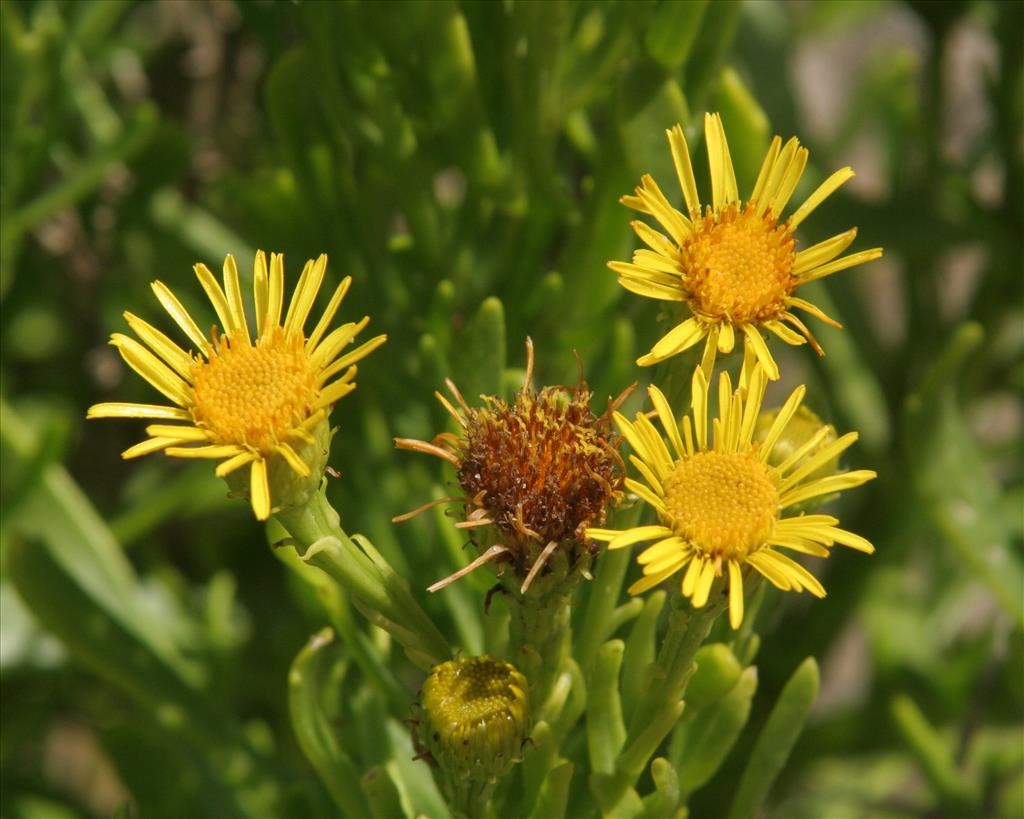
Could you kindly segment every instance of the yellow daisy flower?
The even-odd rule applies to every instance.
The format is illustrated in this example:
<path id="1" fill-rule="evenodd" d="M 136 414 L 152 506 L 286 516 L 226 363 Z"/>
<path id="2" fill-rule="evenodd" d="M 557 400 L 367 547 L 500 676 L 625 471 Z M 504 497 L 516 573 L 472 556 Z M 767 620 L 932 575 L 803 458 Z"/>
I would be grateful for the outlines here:
<path id="1" fill-rule="evenodd" d="M 692 420 L 686 415 L 678 425 L 664 395 L 653 385 L 648 391 L 669 445 L 644 413 L 638 413 L 633 423 L 617 412 L 614 420 L 635 453 L 629 458 L 645 480 L 626 479 L 626 487 L 655 509 L 661 523 L 622 530 L 588 529 L 587 537 L 608 542 L 609 550 L 647 541 L 657 541 L 638 556 L 644 576 L 629 589 L 631 595 L 646 591 L 685 568 L 680 591 L 699 609 L 706 604 L 715 578 L 727 576 L 731 627 L 738 628 L 743 619 L 743 581 L 745 566 L 759 573 L 781 590 L 808 591 L 821 598 L 826 592 L 808 570 L 778 550 L 784 549 L 825 558 L 834 542 L 871 554 L 873 546 L 864 538 L 837 527 L 838 518 L 820 513 L 785 517 L 784 511 L 807 500 L 861 485 L 877 475 L 873 470 L 859 470 L 812 478 L 819 468 L 838 456 L 859 437 L 851 432 L 824 446 L 819 446 L 831 428 L 824 426 L 780 464 L 771 464 L 770 455 L 802 401 L 806 389 L 801 385 L 790 396 L 759 443 L 753 439 L 767 380 L 764 370 L 756 362 L 748 369 L 747 386 L 734 390 L 728 373 L 722 373 L 719 382 L 719 417 L 713 420 L 710 440 L 708 434 L 709 385 L 701 368 L 697 367 L 692 384 Z"/>
<path id="2" fill-rule="evenodd" d="M 632 263 L 609 262 L 624 289 L 651 298 L 685 303 L 693 315 L 667 333 L 637 363 L 643 367 L 668 359 L 706 339 L 702 368 L 711 374 L 716 350 L 725 354 L 733 349 L 737 331 L 754 350 L 770 379 L 778 379 L 778 368 L 760 331 L 767 329 L 791 346 L 808 342 L 822 356 L 823 350 L 793 309 L 801 310 L 835 327 L 841 326 L 815 305 L 794 295 L 799 286 L 882 256 L 880 247 L 837 258 L 855 240 L 856 227 L 797 253 L 794 232 L 818 205 L 855 174 L 848 166 L 832 174 L 784 222 L 780 218 L 806 166 L 808 153 L 794 136 L 783 146 L 781 137 L 775 136 L 746 205 L 741 201 L 720 115 L 706 114 L 705 123 L 713 202 L 702 212 L 685 136 L 679 125 L 666 132 L 686 206 L 686 214 L 673 207 L 650 175 L 643 176 L 634 196 L 624 196 L 621 201 L 630 208 L 655 217 L 668 236 L 637 220 L 631 226 L 648 248 L 635 251 Z"/>
<path id="3" fill-rule="evenodd" d="M 235 260 L 228 254 L 223 267 L 223 288 L 204 264 L 193 267 L 220 321 L 220 330 L 214 325 L 208 338 L 167 286 L 158 280 L 151 284 L 158 300 L 194 346 L 188 352 L 155 327 L 128 311 L 123 314 L 138 340 L 117 332 L 110 339 L 127 364 L 171 401 L 172 405 L 102 403 L 90 407 L 87 418 L 136 417 L 181 423 L 156 423 L 145 428 L 149 438 L 121 453 L 126 459 L 161 451 L 172 457 L 221 459 L 215 474 L 223 477 L 249 466 L 249 495 L 257 519 L 266 520 L 275 505 L 270 486 L 286 485 L 274 479 L 276 472 L 321 480 L 328 436 L 327 417 L 334 403 L 354 389 L 355 364 L 387 340 L 383 334 L 342 355 L 342 351 L 368 323 L 369 317 L 327 331 L 352 281 L 348 276 L 339 284 L 322 316 L 308 337 L 304 327 L 324 278 L 327 255 L 306 263 L 282 323 L 284 292 L 283 255 L 271 254 L 269 272 L 265 253 L 257 252 L 253 272 L 256 332 L 255 341 L 250 334 Z"/>

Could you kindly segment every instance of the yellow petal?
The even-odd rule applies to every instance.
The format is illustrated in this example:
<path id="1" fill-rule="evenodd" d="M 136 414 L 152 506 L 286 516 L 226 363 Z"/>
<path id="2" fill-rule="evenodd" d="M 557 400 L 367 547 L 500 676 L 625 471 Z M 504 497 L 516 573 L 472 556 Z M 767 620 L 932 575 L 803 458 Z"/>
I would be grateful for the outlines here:
<path id="1" fill-rule="evenodd" d="M 90 407 L 87 412 L 87 419 L 108 418 L 142 418 L 176 420 L 186 420 L 191 417 L 188 411 L 179 407 L 169 407 L 157 405 L 133 403 L 120 403 L 114 402 L 97 404 Z"/>
<path id="2" fill-rule="evenodd" d="M 312 333 L 307 341 L 306 346 L 307 353 L 311 353 L 317 346 L 329 326 L 349 289 L 352 281 L 351 276 L 346 276 L 340 283 L 333 293 L 328 305 Z"/>
<path id="3" fill-rule="evenodd" d="M 815 268 L 799 277 L 799 284 L 803 284 L 820 279 L 842 270 L 866 263 L 881 257 L 883 253 L 883 248 L 874 248 L 843 257 L 824 265 Z"/>
<path id="4" fill-rule="evenodd" d="M 265 520 L 269 517 L 271 509 L 271 503 L 266 461 L 262 459 L 258 459 L 253 462 L 251 469 L 250 493 L 252 506 L 256 517 L 260 520 Z"/>
<path id="5" fill-rule="evenodd" d="M 772 450 L 802 401 L 807 389 L 804 385 L 799 385 L 790 395 L 778 412 L 759 448 L 759 456 L 762 461 L 767 461 Z"/>
<path id="6" fill-rule="evenodd" d="M 203 288 L 217 315 L 223 330 L 230 335 L 236 329 L 236 325 L 231 314 L 226 297 L 220 285 L 210 270 L 202 263 L 196 263 L 193 268 Z"/>
<path id="7" fill-rule="evenodd" d="M 235 338 L 239 338 L 246 344 L 251 344 L 245 313 L 237 267 L 233 256 L 228 253 L 223 266 L 223 276 L 227 307 L 234 327 L 240 331 Z"/>
<path id="8" fill-rule="evenodd" d="M 613 550 L 633 545 L 639 542 L 647 541 L 672 535 L 672 531 L 665 526 L 653 525 L 648 525 L 631 528 L 622 532 L 609 542 L 608 549 Z"/>
<path id="9" fill-rule="evenodd" d="M 197 352 L 204 352 L 209 345 L 208 341 L 188 312 L 170 290 L 161 281 L 153 281 L 151 287 L 161 304 L 167 312 L 194 344 Z"/>
<path id="10" fill-rule="evenodd" d="M 269 297 L 269 282 L 266 257 L 264 251 L 260 250 L 255 254 L 253 275 L 254 307 L 258 338 L 262 337 L 266 328 Z"/>
<path id="11" fill-rule="evenodd" d="M 744 594 L 741 568 L 737 562 L 730 560 L 728 564 L 729 576 L 729 615 L 731 628 L 737 630 L 742 623 L 744 611 Z"/>
<path id="12" fill-rule="evenodd" d="M 857 228 L 851 228 L 843 233 L 839 234 L 805 249 L 796 254 L 792 270 L 793 275 L 798 276 L 820 265 L 830 261 L 845 250 L 857 236 Z"/>
<path id="13" fill-rule="evenodd" d="M 650 366 L 682 352 L 698 343 L 707 333 L 707 327 L 696 318 L 690 318 L 669 331 L 664 337 L 657 342 L 649 353 L 636 361 L 639 366 Z"/>
<path id="14" fill-rule="evenodd" d="M 767 376 L 770 380 L 778 380 L 779 376 L 779 369 L 771 354 L 765 341 L 761 335 L 760 330 L 755 325 L 747 324 L 742 326 L 746 339 L 746 343 L 752 345 L 759 361 L 764 369 Z"/>
<path id="15" fill-rule="evenodd" d="M 291 300 L 285 322 L 286 337 L 290 338 L 302 335 L 307 318 L 317 296 L 325 274 L 327 259 L 326 254 L 321 254 L 311 266 L 307 265 L 302 275 Z"/>
<path id="16" fill-rule="evenodd" d="M 677 124 L 672 129 L 667 131 L 670 148 L 679 182 L 688 210 L 692 217 L 700 213 L 700 205 L 698 193 L 686 139 L 681 126 Z"/>
<path id="17" fill-rule="evenodd" d="M 851 167 L 845 167 L 835 172 L 818 187 L 788 220 L 789 230 L 793 231 L 807 218 L 814 209 L 843 184 L 855 175 Z"/>

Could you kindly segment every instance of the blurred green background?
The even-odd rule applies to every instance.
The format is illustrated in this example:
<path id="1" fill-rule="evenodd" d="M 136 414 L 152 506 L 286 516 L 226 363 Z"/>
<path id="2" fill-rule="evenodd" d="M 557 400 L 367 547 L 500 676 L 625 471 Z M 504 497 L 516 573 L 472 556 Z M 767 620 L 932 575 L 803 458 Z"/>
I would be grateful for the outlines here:
<path id="1" fill-rule="evenodd" d="M 407 2 L 1 2 L 0 293 L 2 300 L 2 500 L 0 816 L 30 819 L 124 815 L 130 801 L 144 817 L 331 816 L 327 793 L 297 745 L 288 716 L 287 671 L 299 648 L 328 620 L 315 595 L 275 555 L 246 503 L 230 500 L 209 466 L 156 457 L 124 463 L 118 453 L 141 438 L 144 422 L 83 422 L 95 401 L 155 399 L 105 342 L 127 308 L 170 331 L 147 284 L 163 279 L 206 324 L 212 321 L 190 267 L 200 260 L 217 269 L 228 251 L 249 276 L 254 249 L 284 251 L 289 283 L 307 258 L 329 253 L 329 277 L 354 276 L 342 320 L 366 315 L 391 341 L 360 367 L 359 389 L 337 406 L 330 493 L 348 530 L 367 533 L 463 650 L 479 649 L 479 586 L 469 583 L 428 598 L 422 587 L 447 573 L 462 544 L 438 514 L 396 528 L 389 519 L 438 493 L 443 474 L 431 460 L 393 451 L 391 436 L 428 438 L 445 424 L 432 392 L 450 375 L 468 395 L 504 390 L 522 366 L 525 335 L 537 343 L 539 382 L 573 383 L 577 349 L 599 399 L 650 375 L 632 364 L 663 331 L 657 303 L 623 292 L 604 263 L 628 257 L 634 241 L 620 197 L 650 171 L 678 201 L 664 130 L 679 120 L 688 129 L 702 191 L 707 181 L 700 126 L 704 110 L 722 111 L 742 193 L 749 190 L 771 135 L 798 135 L 812 154 L 797 200 L 834 169 L 850 163 L 859 175 L 816 212 L 801 231 L 809 244 L 857 224 L 856 249 L 884 245 L 884 259 L 817 284 L 812 299 L 847 325 L 842 332 L 814 326 L 829 356 L 777 348 L 784 380 L 768 394 L 776 404 L 795 383 L 808 383 L 811 407 L 841 430 L 861 431 L 849 464 L 877 469 L 880 478 L 842 501 L 843 524 L 876 543 L 874 557 L 840 551 L 817 569 L 830 593 L 825 602 L 780 595 L 761 609 L 758 695 L 746 736 L 753 737 L 784 681 L 807 654 L 822 664 L 822 695 L 767 810 L 770 817 L 1024 817 L 1024 616 L 1022 452 L 1024 361 L 1022 140 L 1024 5 L 1017 2 Z M 376 702 L 348 680 L 338 689 L 338 736 L 382 764 L 411 755 L 399 731 L 381 735 Z M 741 739 L 723 768 L 692 800 L 692 816 L 717 817 L 752 744 Z M 411 700 L 422 677 L 395 652 L 391 664 Z"/>

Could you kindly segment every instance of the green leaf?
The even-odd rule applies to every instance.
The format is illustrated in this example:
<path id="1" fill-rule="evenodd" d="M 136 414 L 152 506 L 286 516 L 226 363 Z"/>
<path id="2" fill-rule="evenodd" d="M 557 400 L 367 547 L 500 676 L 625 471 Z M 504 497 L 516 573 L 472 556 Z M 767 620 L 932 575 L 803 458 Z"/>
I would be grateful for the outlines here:
<path id="1" fill-rule="evenodd" d="M 571 781 L 575 768 L 572 762 L 562 760 L 551 769 L 540 792 L 540 796 L 534 811 L 529 815 L 534 819 L 561 819 L 566 815 Z"/>
<path id="2" fill-rule="evenodd" d="M 396 819 L 407 815 L 402 808 L 398 790 L 385 769 L 379 766 L 374 766 L 364 775 L 360 783 L 372 819 Z"/>
<path id="3" fill-rule="evenodd" d="M 691 793 L 710 780 L 724 760 L 748 720 L 751 704 L 758 682 L 757 669 L 747 668 L 727 694 L 689 719 L 680 723 L 672 744 L 674 752 L 678 746 L 678 751 L 673 755 L 678 767 L 678 776 L 683 788 L 685 801 Z"/>
<path id="4" fill-rule="evenodd" d="M 701 646 L 695 657 L 697 668 L 686 688 L 686 699 L 688 714 L 692 716 L 695 712 L 711 705 L 734 688 L 743 670 L 739 662 L 727 645 L 720 643 Z"/>
<path id="5" fill-rule="evenodd" d="M 929 723 L 914 701 L 903 694 L 890 701 L 890 712 L 897 727 L 933 787 L 940 797 L 948 815 L 976 815 L 980 807 L 978 793 L 958 769 L 953 757 L 953 749 Z"/>
<path id="6" fill-rule="evenodd" d="M 721 73 L 714 96 L 714 106 L 721 114 L 728 139 L 730 152 L 741 191 L 748 185 L 751 190 L 764 158 L 768 146 L 769 124 L 767 116 L 738 73 L 732 67 L 726 67 Z"/>
<path id="7" fill-rule="evenodd" d="M 663 757 L 657 757 L 652 761 L 651 768 L 652 779 L 655 785 L 655 791 L 645 798 L 645 816 L 651 819 L 668 818 L 675 816 L 680 799 L 680 790 L 678 776 L 670 761 Z"/>
<path id="8" fill-rule="evenodd" d="M 626 641 L 622 677 L 622 701 L 625 718 L 629 720 L 632 716 L 635 706 L 645 694 L 644 687 L 648 669 L 655 659 L 655 641 L 658 622 L 667 594 L 661 589 L 649 595 L 644 602 L 642 611 L 634 624 Z"/>
<path id="9" fill-rule="evenodd" d="M 348 816 L 358 819 L 363 815 L 363 799 L 361 795 L 361 779 L 352 761 L 341 745 L 339 733 L 334 722 L 325 705 L 327 694 L 343 684 L 343 667 L 338 645 L 330 628 L 324 628 L 313 636 L 293 661 L 288 678 L 288 705 L 292 726 L 300 746 L 339 808 Z"/>
<path id="10" fill-rule="evenodd" d="M 139 704 L 151 723 L 178 741 L 186 741 L 195 756 L 195 763 L 212 775 L 211 810 L 226 817 L 262 816 L 269 812 L 278 787 L 270 772 L 245 744 L 236 726 L 224 719 L 210 704 L 184 682 L 147 643 L 104 608 L 51 553 L 42 543 L 16 539 L 7 551 L 5 567 L 21 597 L 41 625 L 57 636 L 79 663 Z"/>
<path id="11" fill-rule="evenodd" d="M 785 764 L 803 728 L 819 689 L 819 673 L 816 661 L 810 656 L 798 667 L 785 686 L 757 740 L 743 773 L 729 813 L 729 819 L 755 819 L 773 783 Z"/>
<path id="12" fill-rule="evenodd" d="M 659 4 L 653 16 L 645 36 L 645 44 L 648 54 L 663 67 L 673 71 L 683 66 L 689 56 L 704 15 L 708 0 L 690 0 L 690 2 L 664 2 Z"/>
<path id="13" fill-rule="evenodd" d="M 387 770 L 399 791 L 402 805 L 406 815 L 413 817 L 428 817 L 440 819 L 451 819 L 451 815 L 435 784 L 429 765 L 425 762 L 414 758 L 416 753 L 413 747 L 409 727 L 392 719 L 387 721 L 387 733 L 391 747 L 391 758 L 387 765 Z"/>
<path id="14" fill-rule="evenodd" d="M 619 677 L 625 646 L 622 640 L 611 640 L 604 644 L 598 655 L 590 680 L 589 691 L 589 704 L 586 722 L 589 754 L 591 769 L 597 773 L 610 774 L 615 768 L 616 759 L 625 742 L 626 732 L 623 722 L 619 689 Z"/>
<path id="15" fill-rule="evenodd" d="M 904 419 L 906 439 L 911 451 L 909 460 L 917 488 L 931 521 L 943 535 L 965 567 L 987 586 L 1001 606 L 1020 624 L 1024 624 L 1024 597 L 1019 593 L 1024 584 L 1024 567 L 1010 546 L 1010 527 L 1003 516 L 1000 487 L 966 424 L 956 396 L 956 382 L 982 342 L 984 334 L 980 324 L 968 323 L 959 327 L 940 357 L 906 402 Z"/>
<path id="16" fill-rule="evenodd" d="M 505 311 L 501 301 L 493 296 L 484 300 L 474 317 L 468 330 L 464 346 L 454 358 L 459 362 L 459 376 L 457 384 L 472 405 L 479 395 L 502 396 L 502 379 L 507 363 Z M 518 344 L 523 343 L 524 338 L 516 341 L 517 351 L 517 360 L 519 359 Z"/>

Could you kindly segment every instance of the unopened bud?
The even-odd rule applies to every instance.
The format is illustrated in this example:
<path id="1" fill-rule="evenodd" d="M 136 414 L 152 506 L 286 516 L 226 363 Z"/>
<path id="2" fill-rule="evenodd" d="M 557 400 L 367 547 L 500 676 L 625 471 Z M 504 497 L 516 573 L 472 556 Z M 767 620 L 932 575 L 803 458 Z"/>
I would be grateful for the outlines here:
<path id="1" fill-rule="evenodd" d="M 526 679 L 512 664 L 484 656 L 446 662 L 434 667 L 421 689 L 419 734 L 421 743 L 446 775 L 491 783 L 506 773 L 521 759 L 523 746 L 531 728 Z"/>

